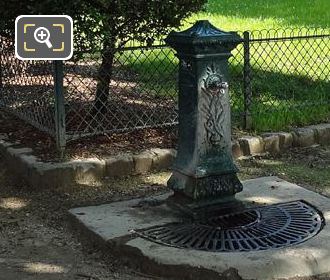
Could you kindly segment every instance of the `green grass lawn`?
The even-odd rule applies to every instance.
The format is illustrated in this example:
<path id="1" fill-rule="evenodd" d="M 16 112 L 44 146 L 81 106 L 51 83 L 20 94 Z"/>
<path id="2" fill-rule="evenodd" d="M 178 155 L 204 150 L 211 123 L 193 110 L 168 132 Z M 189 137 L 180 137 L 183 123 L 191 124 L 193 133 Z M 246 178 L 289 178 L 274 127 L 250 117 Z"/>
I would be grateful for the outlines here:
<path id="1" fill-rule="evenodd" d="M 267 43 L 251 43 L 252 84 L 253 102 L 251 109 L 253 130 L 261 131 L 286 129 L 291 126 L 308 124 L 328 120 L 330 115 L 330 63 L 329 59 L 330 47 L 329 39 L 286 41 Z M 241 31 L 248 30 L 271 30 L 272 35 L 276 35 L 274 30 L 280 29 L 277 36 L 286 36 L 300 33 L 304 36 L 309 28 L 309 34 L 322 32 L 330 35 L 330 4 L 328 0 L 264 0 L 241 0 L 237 1 L 223 0 L 210 0 L 206 6 L 206 10 L 197 14 L 186 20 L 182 28 L 185 29 L 198 19 L 207 19 L 220 29 Z M 127 66 L 138 74 L 140 92 L 162 96 L 175 96 L 177 92 L 175 75 L 177 62 L 173 51 L 155 50 L 146 51 L 136 51 L 124 59 Z M 238 126 L 241 122 L 244 105 L 242 87 L 243 52 L 242 46 L 238 46 L 233 52 L 230 64 L 230 90 L 232 103 L 233 119 Z M 267 31 L 251 33 L 256 37 L 260 36 L 265 37 Z M 321 27 L 315 32 L 315 27 Z M 139 60 L 135 59 L 139 55 Z"/>
<path id="2" fill-rule="evenodd" d="M 299 27 L 315 27 L 330 28 L 330 4 L 328 0 L 234 0 L 209 0 L 205 12 L 201 12 L 188 19 L 189 23 L 199 19 L 209 19 L 213 24 L 226 30 L 254 30 L 278 28 Z"/>

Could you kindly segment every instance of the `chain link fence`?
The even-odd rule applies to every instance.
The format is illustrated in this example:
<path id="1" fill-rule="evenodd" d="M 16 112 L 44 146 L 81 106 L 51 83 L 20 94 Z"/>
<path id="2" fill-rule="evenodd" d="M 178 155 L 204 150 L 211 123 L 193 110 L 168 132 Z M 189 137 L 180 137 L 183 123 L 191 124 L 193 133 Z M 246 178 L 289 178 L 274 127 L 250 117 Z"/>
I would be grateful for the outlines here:
<path id="1" fill-rule="evenodd" d="M 15 48 L 14 41 L 0 37 L 0 107 L 13 114 L 43 131 L 55 137 L 56 132 L 55 125 L 55 107 L 54 84 L 54 70 L 51 61 L 24 61 L 18 60 L 15 56 Z"/>
<path id="2" fill-rule="evenodd" d="M 244 90 L 245 106 L 244 111 L 245 117 L 244 128 L 255 128 L 259 130 L 282 129 L 290 125 L 300 125 L 327 120 L 330 114 L 330 34 L 325 29 L 287 29 L 283 30 L 267 30 L 248 32 L 244 32 L 245 62 L 245 85 Z"/>
<path id="3" fill-rule="evenodd" d="M 174 125 L 178 122 L 177 109 L 177 85 L 178 61 L 173 50 L 162 44 L 150 46 L 140 45 L 134 42 L 124 48 L 118 49 L 113 59 L 109 92 L 105 99 L 96 99 L 100 79 L 101 55 L 99 51 L 85 53 L 79 60 L 53 63 L 49 61 L 21 61 L 15 58 L 13 42 L 1 37 L 1 61 L 0 106 L 24 120 L 53 136 L 60 147 L 64 147 L 66 142 L 84 137 L 151 127 L 161 127 Z M 255 129 L 260 131 L 284 129 L 288 126 L 324 121 L 330 115 L 330 35 L 327 30 L 315 29 L 279 30 L 246 31 L 241 33 L 242 43 L 233 51 L 233 55 L 230 59 L 230 91 L 232 107 L 233 124 L 248 129 Z"/>
<path id="4" fill-rule="evenodd" d="M 177 122 L 176 100 L 177 96 L 177 74 L 178 62 L 171 49 L 163 45 L 146 47 L 147 46 L 129 47 L 118 50 L 114 58 L 108 98 L 101 105 L 101 110 L 97 105 L 95 95 L 98 83 L 98 73 L 101 63 L 99 59 L 85 57 L 77 63 L 66 62 L 64 66 L 64 92 L 66 115 L 66 128 L 68 140 L 75 139 L 85 136 L 136 129 L 172 125 Z"/>

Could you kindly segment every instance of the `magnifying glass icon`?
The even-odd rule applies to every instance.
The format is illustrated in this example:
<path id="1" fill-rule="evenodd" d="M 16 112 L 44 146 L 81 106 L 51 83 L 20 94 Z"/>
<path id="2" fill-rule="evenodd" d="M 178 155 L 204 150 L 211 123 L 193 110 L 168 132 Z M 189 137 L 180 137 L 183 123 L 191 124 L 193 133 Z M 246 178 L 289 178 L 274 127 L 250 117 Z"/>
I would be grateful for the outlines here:
<path id="1" fill-rule="evenodd" d="M 50 33 L 48 29 L 44 27 L 38 27 L 34 32 L 34 39 L 39 43 L 44 43 L 46 44 L 48 48 L 52 48 L 52 45 L 49 39 L 50 37 Z"/>

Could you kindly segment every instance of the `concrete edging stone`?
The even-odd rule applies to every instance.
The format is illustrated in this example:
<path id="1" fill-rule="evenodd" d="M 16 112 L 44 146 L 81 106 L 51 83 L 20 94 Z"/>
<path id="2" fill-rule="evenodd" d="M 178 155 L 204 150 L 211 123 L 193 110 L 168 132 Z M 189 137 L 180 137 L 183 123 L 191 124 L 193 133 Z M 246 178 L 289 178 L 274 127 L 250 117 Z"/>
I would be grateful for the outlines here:
<path id="1" fill-rule="evenodd" d="M 74 184 L 86 184 L 100 180 L 105 177 L 115 177 L 142 174 L 152 171 L 157 171 L 169 168 L 171 166 L 176 155 L 176 149 L 163 149 L 157 148 L 146 150 L 138 154 L 121 154 L 104 159 L 92 158 L 62 162 L 44 162 L 32 154 L 33 150 L 29 148 L 22 148 L 18 143 L 10 143 L 5 135 L 0 135 L 0 153 L 7 163 L 7 166 L 16 174 L 18 178 L 23 179 L 30 185 L 36 188 L 53 188 L 73 185 Z M 267 153 L 276 154 L 292 147 L 307 147 L 317 144 L 330 145 L 330 124 L 326 123 L 295 129 L 291 132 L 283 132 L 265 133 L 260 136 L 245 136 L 240 138 L 232 143 L 233 157 L 237 159 L 243 156 L 252 156 Z"/>

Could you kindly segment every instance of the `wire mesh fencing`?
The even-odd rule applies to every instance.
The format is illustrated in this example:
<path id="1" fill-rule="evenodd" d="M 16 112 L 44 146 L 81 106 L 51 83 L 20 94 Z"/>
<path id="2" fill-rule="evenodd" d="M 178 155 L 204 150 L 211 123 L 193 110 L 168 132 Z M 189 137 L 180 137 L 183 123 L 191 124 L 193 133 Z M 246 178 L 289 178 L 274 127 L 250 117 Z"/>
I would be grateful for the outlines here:
<path id="1" fill-rule="evenodd" d="M 15 49 L 13 40 L 0 37 L 0 107 L 29 123 L 41 130 L 46 132 L 53 136 L 56 134 L 55 127 L 54 112 L 55 114 L 54 81 L 53 77 L 54 73 L 51 61 L 24 61 L 18 60 L 15 56 Z"/>
<path id="2" fill-rule="evenodd" d="M 66 120 L 66 127 L 68 140 L 74 139 L 84 136 L 94 135 L 111 132 L 126 131 L 134 129 L 172 125 L 177 122 L 176 100 L 177 96 L 177 71 L 178 63 L 173 51 L 164 45 L 147 47 L 143 46 L 118 49 L 113 59 L 110 84 L 106 98 L 100 102 L 96 95 L 100 81 L 98 77 L 102 60 L 86 57 L 77 63 L 66 62 L 64 68 L 64 77 Z"/>
<path id="3" fill-rule="evenodd" d="M 248 116 L 244 127 L 251 128 L 257 128 L 258 130 L 281 129 L 291 125 L 300 125 L 327 120 L 330 114 L 330 35 L 326 29 L 305 29 L 266 30 L 249 32 L 245 32 L 245 47 L 249 52 L 244 61 L 246 67 L 245 80 L 246 86 L 244 90 L 245 102 L 244 114 Z"/>
<path id="4" fill-rule="evenodd" d="M 15 58 L 13 41 L 1 37 L 0 87 L 0 106 L 27 122 L 52 135 L 63 148 L 66 142 L 84 137 L 151 127 L 163 127 L 177 124 L 178 61 L 173 50 L 162 43 L 150 46 L 138 44 L 134 41 L 128 46 L 117 50 L 108 67 L 100 50 L 83 54 L 80 59 L 53 63 L 49 61 L 21 61 Z M 230 79 L 230 90 L 233 125 L 260 131 L 284 129 L 289 126 L 319 122 L 327 119 L 330 114 L 330 33 L 323 29 L 284 29 L 284 30 L 241 31 L 242 42 L 238 45 L 229 61 Z"/>

